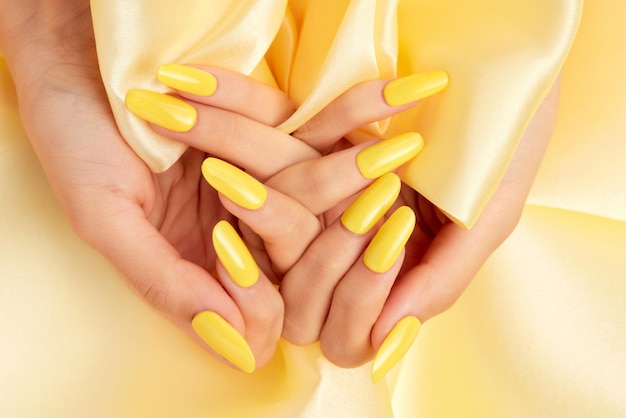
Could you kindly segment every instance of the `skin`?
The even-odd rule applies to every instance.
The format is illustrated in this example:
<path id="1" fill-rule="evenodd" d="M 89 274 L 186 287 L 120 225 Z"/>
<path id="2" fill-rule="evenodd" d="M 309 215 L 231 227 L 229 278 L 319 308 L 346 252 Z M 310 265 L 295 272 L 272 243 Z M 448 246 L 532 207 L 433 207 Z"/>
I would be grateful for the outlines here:
<path id="1" fill-rule="evenodd" d="M 0 44 L 16 84 L 24 125 L 52 186 L 76 233 L 110 260 L 137 293 L 209 351 L 190 328 L 191 317 L 203 310 L 217 311 L 247 339 L 260 367 L 270 359 L 281 334 L 294 343 L 307 344 L 319 338 L 323 352 L 333 362 L 346 368 L 369 361 L 393 325 L 405 315 L 414 315 L 424 321 L 452 306 L 486 259 L 515 227 L 554 124 L 559 87 L 553 89 L 529 127 L 500 188 L 474 228 L 467 231 L 450 222 L 437 223 L 436 210 L 406 188 L 398 202 L 416 208 L 421 201 L 423 220 L 434 232 L 434 237 L 418 229 L 391 271 L 378 276 L 363 267 L 361 255 L 371 236 L 353 237 L 334 222 L 354 194 L 371 183 L 358 175 L 353 158 L 359 147 L 346 148 L 344 139 L 357 127 L 406 109 L 386 106 L 380 93 L 386 81 L 363 83 L 340 97 L 295 134 L 299 142 L 272 128 L 294 110 L 284 94 L 235 74 L 212 70 L 218 79 L 218 92 L 206 100 L 180 93 L 200 111 L 197 125 L 186 135 L 156 130 L 191 146 L 185 155 L 166 172 L 153 175 L 118 133 L 99 78 L 88 2 L 83 0 L 29 1 L 20 2 L 2 1 Z M 198 167 L 208 153 L 238 164 L 266 183 L 271 192 L 262 210 L 246 212 L 217 194 L 203 181 Z M 210 240 L 212 226 L 220 219 L 237 220 L 242 220 L 241 229 L 264 272 L 255 286 L 243 289 L 236 286 L 218 265 Z M 347 256 L 323 272 L 325 285 L 307 296 L 306 277 L 319 276 L 320 260 L 328 260 L 337 245 Z M 243 152 L 252 138 L 263 138 L 254 145 L 275 159 L 261 161 Z M 269 227 L 278 219 L 287 219 L 297 233 L 286 235 L 283 228 Z M 283 279 L 280 295 L 270 280 Z M 341 185 L 337 188 L 337 169 L 345 171 Z M 253 106 L 249 103 L 273 103 L 269 106 Z M 242 149 L 224 145 L 241 143 Z M 337 152 L 320 159 L 330 149 Z M 315 243 L 328 241 L 335 246 Z"/>
<path id="2" fill-rule="evenodd" d="M 399 320 L 408 315 L 416 316 L 423 322 L 451 307 L 489 256 L 515 228 L 555 123 L 558 105 L 558 81 L 549 93 L 528 127 L 498 190 L 474 227 L 470 231 L 446 220 L 433 206 L 406 186 L 395 205 L 409 205 L 422 216 L 420 228 L 416 229 L 403 254 L 391 270 L 383 274 L 375 274 L 363 266 L 362 253 L 373 233 L 357 238 L 335 222 L 355 191 L 364 189 L 370 182 L 361 176 L 354 161 L 356 154 L 370 143 L 347 148 L 345 139 L 355 128 L 404 110 L 412 104 L 394 109 L 383 102 L 382 93 L 386 80 L 359 84 L 341 96 L 294 134 L 319 151 L 341 149 L 320 158 L 297 162 L 264 180 L 270 189 L 269 197 L 264 207 L 256 211 L 245 210 L 222 197 L 223 205 L 263 239 L 263 247 L 252 236 L 244 233 L 250 246 L 256 249 L 257 260 L 269 255 L 270 263 L 283 277 L 281 291 L 286 307 L 283 336 L 295 344 L 306 345 L 319 340 L 325 356 L 339 366 L 355 367 L 371 359 L 387 334 Z M 172 133 L 155 126 L 162 134 L 198 147 L 206 147 L 193 130 L 188 133 Z M 198 110 L 200 120 L 211 110 L 205 104 L 215 104 L 213 99 L 196 97 L 182 93 Z M 274 223 L 276 218 L 291 223 L 312 225 L 297 237 Z M 324 215 L 322 225 L 316 225 L 319 218 L 303 216 L 302 205 L 314 215 Z M 271 251 L 276 242 L 286 244 L 278 251 Z M 306 244 L 304 253 L 300 240 Z M 283 135 L 275 131 L 270 135 Z"/>
<path id="3" fill-rule="evenodd" d="M 3 2 L 1 46 L 15 82 L 24 126 L 49 180 L 76 233 L 110 260 L 133 289 L 153 307 L 176 324 L 200 345 L 210 351 L 191 328 L 191 320 L 196 313 L 206 310 L 217 312 L 247 338 L 259 366 L 267 362 L 273 354 L 282 329 L 283 303 L 278 291 L 265 276 L 260 277 L 256 285 L 246 289 L 239 288 L 223 274 L 213 275 L 217 261 L 210 240 L 213 225 L 220 219 L 232 219 L 221 205 L 215 193 L 202 179 L 198 168 L 206 153 L 191 149 L 169 171 L 154 175 L 126 144 L 116 128 L 98 71 L 88 1 L 68 1 L 50 2 Z"/>

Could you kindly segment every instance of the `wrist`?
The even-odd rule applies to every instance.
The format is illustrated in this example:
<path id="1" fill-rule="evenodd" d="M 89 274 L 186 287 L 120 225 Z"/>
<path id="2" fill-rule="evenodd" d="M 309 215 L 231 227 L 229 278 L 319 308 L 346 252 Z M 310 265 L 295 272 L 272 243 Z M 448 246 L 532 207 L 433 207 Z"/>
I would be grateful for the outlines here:
<path id="1" fill-rule="evenodd" d="M 15 1 L 11 0 L 0 0 L 0 49 L 11 68 L 14 62 L 19 62 L 22 55 L 29 56 L 35 54 L 39 59 L 52 58 L 56 55 L 66 60 L 74 55 L 71 51 L 77 49 L 76 46 L 85 43 L 85 38 L 93 40 L 89 0 L 48 0 L 44 1 L 30 0 Z"/>
<path id="2" fill-rule="evenodd" d="M 27 99 L 30 93 L 35 92 L 45 84 L 66 82 L 62 78 L 71 78 L 77 80 L 85 79 L 84 73 L 97 74 L 97 63 L 89 0 L 57 0 L 16 2 L 12 0 L 0 0 L 0 7 L 6 6 L 0 19 L 0 47 L 19 92 L 22 100 Z"/>

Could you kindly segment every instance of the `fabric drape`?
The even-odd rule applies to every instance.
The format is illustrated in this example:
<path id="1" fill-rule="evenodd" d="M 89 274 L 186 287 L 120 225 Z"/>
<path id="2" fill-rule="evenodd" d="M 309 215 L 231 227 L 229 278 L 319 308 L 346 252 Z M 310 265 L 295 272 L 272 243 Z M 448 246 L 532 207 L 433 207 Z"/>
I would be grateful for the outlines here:
<path id="1" fill-rule="evenodd" d="M 145 122 L 130 114 L 123 104 L 126 92 L 135 87 L 167 92 L 155 79 L 157 67 L 164 63 L 194 63 L 237 70 L 283 88 L 298 106 L 296 113 L 279 127 L 291 133 L 344 91 L 363 81 L 406 76 L 415 72 L 442 69 L 449 73 L 451 83 L 444 93 L 424 101 L 413 110 L 364 128 L 369 134 L 384 137 L 413 130 L 421 133 L 427 142 L 424 151 L 402 169 L 402 179 L 463 226 L 470 227 L 496 190 L 528 122 L 557 76 L 576 33 L 582 5 L 580 0 L 541 1 L 504 3 L 497 0 L 460 1 L 372 0 L 302 0 L 289 2 L 270 0 L 229 2 L 198 0 L 180 3 L 139 1 L 130 6 L 124 1 L 92 0 L 97 45 L 102 74 L 120 130 L 134 150 L 156 171 L 166 170 L 184 151 L 184 146 L 154 134 Z"/>
<path id="2" fill-rule="evenodd" d="M 626 259 L 622 250 L 626 247 L 626 170 L 626 122 L 626 56 L 624 51 L 626 4 L 621 0 L 586 0 L 577 36 L 563 67 L 560 111 L 556 129 L 517 230 L 493 255 L 453 309 L 428 322 L 402 364 L 377 386 L 370 383 L 369 365 L 349 371 L 330 365 L 315 347 L 294 347 L 282 341 L 272 362 L 251 376 L 229 369 L 197 347 L 183 333 L 141 303 L 100 255 L 78 240 L 56 202 L 21 125 L 14 88 L 5 63 L 0 59 L 0 346 L 0 417 L 42 417 L 299 417 L 446 418 L 467 417 L 597 417 L 620 418 L 626 416 Z M 568 29 L 573 31 L 579 3 L 540 0 L 503 2 L 419 1 L 420 23 L 406 29 L 421 35 L 432 34 L 432 48 L 424 41 L 410 63 L 405 58 L 395 61 L 386 48 L 376 47 L 377 77 L 390 77 L 424 69 L 441 68 L 450 72 L 452 83 L 444 94 L 424 101 L 413 115 L 432 152 L 451 158 L 447 164 L 425 154 L 415 164 L 425 171 L 442 164 L 452 180 L 456 173 L 482 193 L 488 187 L 483 175 L 467 173 L 505 165 L 506 157 L 545 86 L 529 81 L 539 75 L 547 86 L 562 57 L 548 56 L 547 49 L 564 54 Z M 154 80 L 155 68 L 163 62 L 196 61 L 200 56 L 162 47 L 173 42 L 169 19 L 147 23 L 157 2 L 94 2 L 96 15 L 141 26 L 122 30 L 141 32 L 144 24 L 159 29 L 152 36 L 163 36 L 158 45 L 143 44 L 144 57 L 118 75 L 119 86 L 112 84 L 113 64 L 105 78 L 121 129 L 127 123 L 126 137 L 154 147 L 141 155 L 166 163 L 164 148 L 173 159 L 178 151 L 146 135 L 140 123 L 121 113 L 115 97 L 131 87 L 162 89 Z M 253 19 L 265 12 L 268 33 L 274 31 L 296 58 L 307 41 L 327 46 L 318 56 L 301 55 L 300 60 L 324 60 L 334 39 L 325 32 L 317 35 L 303 23 L 318 7 L 314 1 L 283 4 L 277 14 L 274 3 L 250 2 L 253 13 L 238 9 L 237 19 Z M 305 104 L 319 79 L 306 86 L 299 77 L 307 63 L 275 54 L 272 35 L 245 46 L 258 54 L 240 70 L 288 89 L 293 99 Z M 224 21 L 223 34 L 233 29 L 218 6 L 200 17 L 187 0 L 177 3 L 173 13 L 187 13 L 201 22 Z M 400 0 L 398 12 L 357 17 L 379 22 L 397 21 L 400 29 L 409 4 Z M 326 2 L 343 13 L 332 24 L 335 29 L 344 23 L 347 3 Z M 454 214 L 470 224 L 476 200 Z M 515 100 L 518 106 L 486 111 L 491 101 Z M 392 121 L 369 127 L 387 135 L 402 121 Z M 443 43 L 440 32 L 459 30 L 457 43 Z M 461 73 L 463 61 L 476 67 L 475 79 Z M 455 119 L 438 117 L 458 100 Z M 189 39 L 194 28 L 181 27 L 175 39 Z M 502 135 L 492 141 L 477 134 L 497 129 Z M 444 130 L 457 136 L 450 146 L 442 144 Z M 444 189 L 451 194 L 470 192 L 459 185 Z M 499 91 L 492 80 L 510 83 Z M 445 197 L 439 203 L 463 199 L 459 196 Z M 204 43 L 196 37 L 188 51 Z M 99 25 L 99 51 L 105 30 Z M 131 38 L 128 51 L 138 56 Z M 121 39 L 122 31 L 109 36 Z"/>

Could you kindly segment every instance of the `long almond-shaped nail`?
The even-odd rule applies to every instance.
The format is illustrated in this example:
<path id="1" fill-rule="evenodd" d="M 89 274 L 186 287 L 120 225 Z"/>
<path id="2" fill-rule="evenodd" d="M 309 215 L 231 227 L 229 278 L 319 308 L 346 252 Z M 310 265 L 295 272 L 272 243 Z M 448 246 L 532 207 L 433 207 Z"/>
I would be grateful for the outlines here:
<path id="1" fill-rule="evenodd" d="M 212 234 L 213 245 L 217 255 L 230 277 L 235 283 L 242 287 L 249 287 L 253 285 L 257 282 L 259 275 L 259 271 L 258 266 L 248 249 L 234 228 L 229 222 L 222 220 L 215 225 Z"/>
<path id="2" fill-rule="evenodd" d="M 372 145 L 359 152 L 356 158 L 357 165 L 362 175 L 368 179 L 373 179 L 378 177 L 399 167 L 413 158 L 423 149 L 424 142 L 420 134 L 409 132 L 383 140 Z"/>
<path id="3" fill-rule="evenodd" d="M 157 79 L 164 84 L 177 90 L 200 96 L 210 96 L 215 92 L 217 85 L 217 81 L 214 75 L 198 68 L 177 64 L 165 64 L 160 66 L 157 72 Z"/>
<path id="4" fill-rule="evenodd" d="M 401 360 L 412 345 L 416 338 L 421 327 L 421 323 L 418 318 L 411 316 L 407 316 L 400 320 L 392 329 L 387 336 L 378 350 L 372 365 L 371 377 L 374 383 L 378 382 Z"/>
<path id="5" fill-rule="evenodd" d="M 195 331 L 203 340 L 208 345 L 214 350 L 226 359 L 245 372 L 251 373 L 255 370 L 256 364 L 254 356 L 249 346 L 243 336 L 233 327 L 217 313 L 209 311 L 203 311 L 196 315 L 192 321 L 192 326 Z"/>
<path id="6" fill-rule="evenodd" d="M 416 223 L 416 218 L 412 209 L 407 206 L 402 206 L 395 211 L 385 222 L 378 231 L 366 249 L 364 255 L 364 264 L 371 270 L 376 273 L 383 273 L 389 270 L 396 261 L 407 242 L 413 231 Z"/>
<path id="7" fill-rule="evenodd" d="M 142 119 L 155 124 L 172 131 L 181 132 L 189 131 L 194 125 L 196 121 L 197 113 L 195 108 L 189 104 L 179 99 L 163 94 L 145 90 L 132 90 L 127 93 L 125 100 L 126 107 L 134 114 Z"/>
<path id="8" fill-rule="evenodd" d="M 379 178 L 364 191 L 359 196 L 344 212 L 341 218 L 341 222 L 347 229 L 356 234 L 362 235 L 371 230 L 390 208 L 399 195 L 401 184 L 399 177 L 393 173 L 387 173 Z"/>
<path id="9" fill-rule="evenodd" d="M 392 106 L 399 106 L 416 101 L 434 94 L 446 88 L 449 82 L 449 78 L 447 73 L 443 71 L 432 71 L 419 73 L 396 79 L 388 83 L 384 88 L 383 93 L 386 103 Z"/>
<path id="10" fill-rule="evenodd" d="M 245 172 L 234 166 L 222 160 L 210 157 L 205 160 L 202 165 L 202 173 L 207 182 L 219 192 L 240 206 L 246 209 L 252 210 L 260 208 L 264 204 L 267 197 L 267 191 L 264 185 Z"/>

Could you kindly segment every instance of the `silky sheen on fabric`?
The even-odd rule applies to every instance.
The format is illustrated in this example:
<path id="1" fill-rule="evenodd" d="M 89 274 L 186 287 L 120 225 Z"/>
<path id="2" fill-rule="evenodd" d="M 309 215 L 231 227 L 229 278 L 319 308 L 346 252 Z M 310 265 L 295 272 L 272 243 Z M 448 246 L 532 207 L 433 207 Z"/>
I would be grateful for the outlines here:
<path id="1" fill-rule="evenodd" d="M 279 127 L 288 132 L 293 131 L 347 89 L 363 81 L 399 77 L 422 71 L 442 69 L 449 73 L 451 82 L 445 92 L 425 100 L 412 110 L 364 128 L 368 133 L 383 137 L 416 130 L 423 134 L 427 144 L 423 152 L 402 170 L 402 179 L 462 225 L 470 228 L 496 190 L 528 122 L 557 76 L 573 41 L 579 22 L 582 5 L 581 0 L 538 1 L 506 3 L 496 0 L 461 1 L 377 0 L 302 0 L 289 2 L 265 0 L 232 2 L 206 1 L 187 1 L 183 7 L 165 2 L 138 1 L 129 6 L 126 2 L 93 0 L 92 4 L 98 51 L 104 81 L 117 122 L 124 136 L 136 152 L 156 171 L 166 170 L 184 151 L 184 147 L 152 133 L 146 123 L 133 116 L 123 105 L 126 92 L 133 88 L 167 91 L 154 79 L 158 66 L 165 63 L 191 63 L 228 68 L 252 75 L 266 82 L 280 86 L 298 106 L 296 113 Z M 350 138 L 358 142 L 359 134 Z"/>
<path id="2" fill-rule="evenodd" d="M 14 87 L 4 61 L 0 60 L 0 249 L 0 417 L 95 417 L 279 418 L 356 417 L 363 418 L 554 417 L 585 418 L 591 417 L 622 418 L 626 416 L 626 280 L 626 256 L 626 169 L 626 123 L 626 55 L 624 51 L 626 4 L 623 0 L 586 0 L 579 32 L 562 72 L 560 113 L 555 132 L 521 220 L 513 235 L 496 251 L 455 306 L 423 326 L 418 339 L 401 364 L 376 386 L 370 382 L 370 365 L 355 369 L 339 369 L 325 360 L 317 347 L 295 347 L 281 340 L 274 359 L 265 367 L 249 376 L 224 366 L 139 300 L 120 279 L 110 264 L 76 237 L 54 197 L 21 124 Z M 536 19 L 531 9 L 555 8 L 545 27 L 531 25 L 539 40 L 572 16 L 573 3 L 554 1 L 505 2 L 512 18 Z M 124 11 L 159 34 L 173 34 L 147 19 L 156 3 L 109 1 L 99 5 L 104 18 Z M 457 9 L 439 9 L 440 1 L 423 2 L 423 8 L 438 8 L 430 26 L 449 24 L 492 12 L 485 2 L 469 2 L 475 10 L 470 13 L 459 0 Z M 508 57 L 502 37 L 489 38 L 479 32 L 464 32 L 465 40 L 439 52 L 448 62 L 463 51 L 470 57 L 474 42 L 499 51 L 503 62 Z M 279 38 L 297 48 L 295 28 L 302 26 L 306 3 L 290 3 L 289 16 L 282 24 L 284 9 L 276 22 Z M 273 47 L 265 55 L 279 86 L 288 90 L 291 66 Z M 148 68 L 136 67 L 131 86 L 162 88 L 153 80 L 159 49 L 155 44 Z M 458 116 L 479 126 L 486 115 L 459 104 Z M 420 120 L 435 117 L 440 105 L 415 111 Z M 162 49 L 166 61 L 186 58 L 180 52 Z M 185 2 L 170 13 L 193 15 Z M 525 55 L 532 61 L 537 51 L 530 42 Z M 445 166 L 451 176 L 460 171 L 451 163 Z M 515 42 L 524 43 L 528 36 L 520 31 Z M 510 21 L 495 25 L 508 33 Z M 451 71 L 451 90 L 459 73 Z M 128 50 L 137 53 L 131 37 Z M 460 154 L 457 145 L 446 153 Z M 443 95 L 423 102 L 445 100 Z M 501 108 L 496 115 L 510 117 Z M 485 164 L 493 156 L 484 152 Z"/>

